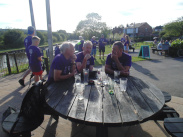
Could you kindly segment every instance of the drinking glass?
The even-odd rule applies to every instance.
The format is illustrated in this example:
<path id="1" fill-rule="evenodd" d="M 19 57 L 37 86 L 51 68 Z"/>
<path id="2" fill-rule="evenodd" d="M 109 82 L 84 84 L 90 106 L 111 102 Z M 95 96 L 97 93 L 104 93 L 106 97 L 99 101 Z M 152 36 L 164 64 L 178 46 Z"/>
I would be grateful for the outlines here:
<path id="1" fill-rule="evenodd" d="M 85 86 L 88 82 L 89 74 L 89 69 L 83 69 L 83 72 L 84 80 Z"/>
<path id="2" fill-rule="evenodd" d="M 125 78 L 120 78 L 120 91 L 122 91 L 126 92 L 127 84 L 127 80 L 129 79 Z"/>
<path id="3" fill-rule="evenodd" d="M 114 73 L 114 80 L 117 82 L 119 82 L 119 79 L 120 71 L 115 70 Z"/>

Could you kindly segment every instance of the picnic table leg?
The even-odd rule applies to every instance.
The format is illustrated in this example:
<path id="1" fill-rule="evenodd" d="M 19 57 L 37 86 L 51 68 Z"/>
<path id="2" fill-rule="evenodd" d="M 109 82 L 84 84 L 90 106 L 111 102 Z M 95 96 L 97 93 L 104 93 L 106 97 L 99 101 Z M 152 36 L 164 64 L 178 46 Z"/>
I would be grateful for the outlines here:
<path id="1" fill-rule="evenodd" d="M 104 125 L 98 125 L 100 126 L 96 126 L 96 137 L 108 137 L 108 127 L 102 126 Z"/>

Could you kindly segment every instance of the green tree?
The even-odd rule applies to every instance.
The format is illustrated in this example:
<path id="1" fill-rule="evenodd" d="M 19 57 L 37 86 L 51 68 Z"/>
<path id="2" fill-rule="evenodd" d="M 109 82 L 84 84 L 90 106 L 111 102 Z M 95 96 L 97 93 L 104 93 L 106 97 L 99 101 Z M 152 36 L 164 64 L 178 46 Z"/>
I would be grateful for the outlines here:
<path id="1" fill-rule="evenodd" d="M 91 37 L 95 35 L 95 36 L 99 36 L 101 32 L 102 33 L 106 31 L 104 30 L 108 30 L 107 26 L 105 22 L 101 22 L 101 18 L 103 18 L 97 13 L 89 13 L 88 15 L 87 13 L 86 20 L 84 20 L 80 21 L 76 28 L 75 33 L 79 33 L 79 34 L 84 36 L 85 39 L 91 39 Z"/>
<path id="2" fill-rule="evenodd" d="M 23 42 L 25 37 L 26 37 L 23 32 L 24 31 L 17 30 L 15 29 L 11 29 L 5 32 L 3 37 L 3 41 L 7 49 L 10 48 L 19 48 L 24 46 Z"/>
<path id="3" fill-rule="evenodd" d="M 179 37 L 183 36 L 183 16 L 179 18 L 175 21 L 168 23 L 164 26 L 164 28 L 166 35 L 172 35 L 178 37 Z"/>
<path id="4" fill-rule="evenodd" d="M 56 39 L 56 42 L 60 42 L 61 40 L 61 38 L 58 32 L 53 32 L 52 34 L 55 38 L 56 36 L 57 41 Z"/>
<path id="5" fill-rule="evenodd" d="M 42 45 L 47 41 L 45 36 L 44 33 L 43 33 L 39 31 L 37 31 L 37 35 L 40 39 L 41 37 L 40 45 Z"/>

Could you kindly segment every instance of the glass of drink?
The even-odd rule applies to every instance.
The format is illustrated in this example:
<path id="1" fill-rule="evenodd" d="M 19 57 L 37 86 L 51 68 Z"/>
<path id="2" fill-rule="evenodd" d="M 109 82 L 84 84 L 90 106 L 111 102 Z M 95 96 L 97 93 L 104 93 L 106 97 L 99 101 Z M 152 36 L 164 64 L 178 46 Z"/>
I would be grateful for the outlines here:
<path id="1" fill-rule="evenodd" d="M 127 80 L 129 79 L 122 77 L 124 78 L 120 78 L 120 91 L 122 91 L 126 92 L 127 84 Z"/>
<path id="2" fill-rule="evenodd" d="M 83 69 L 84 82 L 85 86 L 88 82 L 89 74 L 89 69 Z"/>
<path id="3" fill-rule="evenodd" d="M 114 80 L 117 82 L 119 82 L 119 79 L 120 71 L 115 70 L 114 73 Z"/>

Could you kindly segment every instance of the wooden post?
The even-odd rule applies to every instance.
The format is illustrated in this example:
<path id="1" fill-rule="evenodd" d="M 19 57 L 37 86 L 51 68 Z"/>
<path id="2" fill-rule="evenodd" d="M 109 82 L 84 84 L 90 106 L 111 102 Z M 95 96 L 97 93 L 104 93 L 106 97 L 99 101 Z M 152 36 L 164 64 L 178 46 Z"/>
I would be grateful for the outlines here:
<path id="1" fill-rule="evenodd" d="M 8 69 L 9 74 L 11 74 L 11 66 L 10 68 L 9 56 L 7 52 L 6 54 L 6 58 L 7 62 L 6 60 Z"/>
<path id="2" fill-rule="evenodd" d="M 17 63 L 16 57 L 15 53 L 13 53 L 15 62 L 17 73 L 19 73 L 19 71 Z"/>

